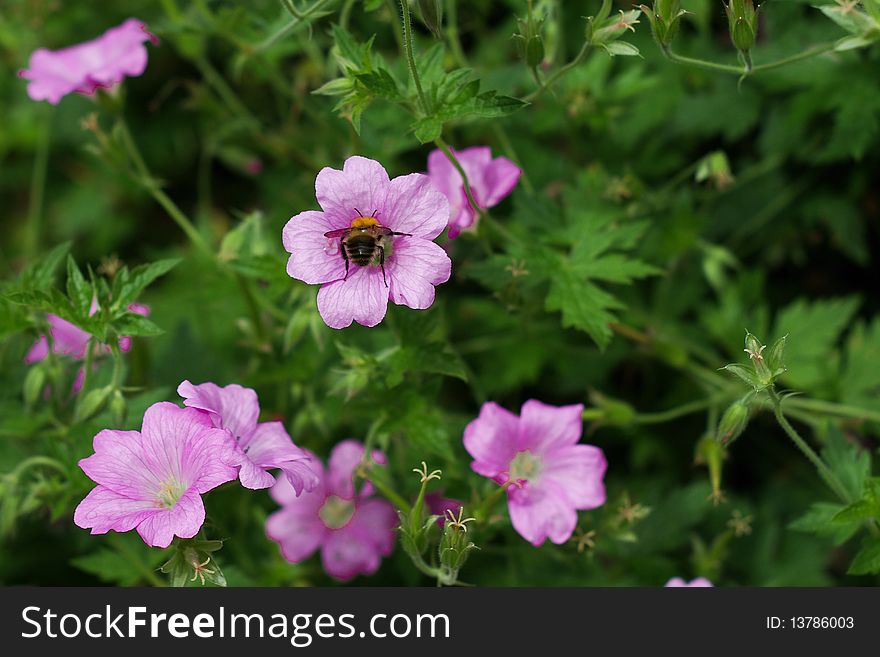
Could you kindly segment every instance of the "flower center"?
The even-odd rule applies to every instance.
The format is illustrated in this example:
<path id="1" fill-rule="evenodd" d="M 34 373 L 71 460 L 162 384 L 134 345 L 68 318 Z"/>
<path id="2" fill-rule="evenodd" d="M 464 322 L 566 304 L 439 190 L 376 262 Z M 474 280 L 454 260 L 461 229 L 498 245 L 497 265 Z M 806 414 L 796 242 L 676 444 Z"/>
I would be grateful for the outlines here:
<path id="1" fill-rule="evenodd" d="M 159 506 L 168 509 L 172 509 L 185 491 L 184 485 L 174 480 L 170 480 L 163 483 L 156 494 L 156 500 Z"/>
<path id="2" fill-rule="evenodd" d="M 534 455 L 528 450 L 524 450 L 517 453 L 511 462 L 509 472 L 510 479 L 514 481 L 522 480 L 526 480 L 534 482 L 540 474 L 541 470 L 541 462 L 539 458 Z"/>
<path id="3" fill-rule="evenodd" d="M 329 529 L 340 529 L 349 523 L 354 514 L 355 508 L 354 501 L 346 500 L 334 495 L 330 495 L 326 499 L 319 511 L 320 518 Z"/>

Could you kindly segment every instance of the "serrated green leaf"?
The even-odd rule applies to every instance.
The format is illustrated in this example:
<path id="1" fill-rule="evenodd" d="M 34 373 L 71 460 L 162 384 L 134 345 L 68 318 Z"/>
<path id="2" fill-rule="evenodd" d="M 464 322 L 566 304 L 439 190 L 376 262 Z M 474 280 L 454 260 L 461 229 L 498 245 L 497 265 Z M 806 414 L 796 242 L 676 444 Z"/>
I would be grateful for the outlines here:
<path id="1" fill-rule="evenodd" d="M 880 538 L 872 537 L 865 540 L 862 549 L 858 552 L 849 568 L 848 573 L 853 575 L 874 574 L 880 573 Z"/>

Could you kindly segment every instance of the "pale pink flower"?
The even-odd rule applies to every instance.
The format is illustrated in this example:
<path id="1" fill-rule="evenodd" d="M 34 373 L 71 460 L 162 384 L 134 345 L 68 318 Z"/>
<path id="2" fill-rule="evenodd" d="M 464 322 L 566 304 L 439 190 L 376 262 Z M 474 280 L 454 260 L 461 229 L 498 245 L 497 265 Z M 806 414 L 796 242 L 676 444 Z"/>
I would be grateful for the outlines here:
<path id="1" fill-rule="evenodd" d="M 384 500 L 372 497 L 373 487 L 367 481 L 358 492 L 352 479 L 356 468 L 364 457 L 364 446 L 356 440 L 346 440 L 336 445 L 331 453 L 327 471 L 323 470 L 316 458 L 320 482 L 314 490 L 297 497 L 287 481 L 281 478 L 269 492 L 282 508 L 267 518 L 266 529 L 268 537 L 279 544 L 284 558 L 293 563 L 299 563 L 320 549 L 323 567 L 328 574 L 340 580 L 347 580 L 359 574 L 368 575 L 374 573 L 379 567 L 382 557 L 390 555 L 394 547 L 397 517 L 392 505 Z M 384 463 L 385 459 L 381 452 L 374 451 L 371 458 L 378 463 Z"/>
<path id="2" fill-rule="evenodd" d="M 696 578 L 688 582 L 679 577 L 673 577 L 663 586 L 675 588 L 680 587 L 693 587 L 697 588 L 704 587 L 713 587 L 714 585 L 708 579 L 701 577 Z"/>
<path id="3" fill-rule="evenodd" d="M 540 546 L 548 537 L 553 543 L 562 544 L 570 538 L 577 523 L 577 510 L 597 508 L 606 502 L 603 480 L 607 462 L 600 448 L 590 445 L 578 444 L 582 433 L 582 404 L 556 407 L 530 399 L 522 407 L 520 417 L 491 402 L 483 404 L 479 416 L 466 427 L 464 434 L 464 446 L 474 459 L 471 466 L 474 471 L 508 487 L 508 508 L 513 528 L 534 546 Z"/>
<path id="4" fill-rule="evenodd" d="M 281 469 L 298 496 L 304 490 L 311 490 L 320 483 L 310 455 L 295 445 L 281 422 L 257 422 L 261 410 L 255 390 L 235 384 L 220 387 L 210 382 L 196 385 L 184 380 L 178 387 L 178 394 L 183 398 L 186 406 L 198 409 L 206 413 L 215 427 L 228 430 L 235 439 L 237 456 L 236 465 L 240 466 L 239 477 L 242 485 L 250 489 L 265 489 L 275 484 L 275 478 L 268 470 Z"/>
<path id="5" fill-rule="evenodd" d="M 32 100 L 46 100 L 52 104 L 57 104 L 61 98 L 73 92 L 90 95 L 100 88 L 110 88 L 119 83 L 127 76 L 133 77 L 143 74 L 147 64 L 147 52 L 144 42 L 148 40 L 158 44 L 157 38 L 147 31 L 144 22 L 131 18 L 118 26 L 110 29 L 96 39 L 55 51 L 41 48 L 31 53 L 28 68 L 19 71 L 19 76 L 29 81 L 27 88 L 28 94 Z"/>
<path id="6" fill-rule="evenodd" d="M 479 207 L 485 209 L 495 206 L 512 191 L 522 172 L 518 166 L 505 157 L 492 158 L 490 148 L 486 146 L 477 146 L 453 152 L 468 179 L 474 199 Z M 443 151 L 437 149 L 430 153 L 428 159 L 428 174 L 435 185 L 449 200 L 450 210 L 448 222 L 450 238 L 455 238 L 460 232 L 474 226 L 476 214 L 467 197 L 461 175 Z"/>
<path id="7" fill-rule="evenodd" d="M 79 466 L 97 485 L 75 509 L 74 523 L 96 535 L 111 531 L 124 532 L 136 529 L 147 545 L 163 548 L 168 546 L 175 537 L 190 538 L 196 535 L 206 518 L 201 495 L 238 475 L 234 466 L 235 446 L 229 432 L 213 427 L 207 414 L 194 409 L 181 408 L 168 402 L 160 402 L 148 408 L 144 416 L 141 431 L 102 430 L 94 438 L 94 454 L 79 461 Z"/>
<path id="8" fill-rule="evenodd" d="M 354 321 L 366 326 L 376 326 L 386 315 L 388 300 L 415 309 L 427 309 L 434 301 L 436 287 L 450 278 L 451 262 L 445 251 L 432 241 L 444 230 L 448 216 L 448 202 L 424 174 L 411 174 L 391 179 L 379 162 L 354 155 L 347 159 L 341 171 L 327 167 L 321 170 L 316 177 L 316 197 L 323 211 L 305 211 L 291 218 L 284 228 L 282 238 L 285 249 L 291 254 L 286 268 L 289 275 L 306 283 L 322 285 L 317 297 L 318 310 L 328 326 L 337 329 L 347 327 Z M 372 253 L 364 247 L 358 258 L 355 248 L 345 249 L 343 242 L 349 234 L 351 238 L 375 236 L 384 253 L 384 265 L 379 249 Z M 362 259 L 363 267 L 354 259 Z"/>

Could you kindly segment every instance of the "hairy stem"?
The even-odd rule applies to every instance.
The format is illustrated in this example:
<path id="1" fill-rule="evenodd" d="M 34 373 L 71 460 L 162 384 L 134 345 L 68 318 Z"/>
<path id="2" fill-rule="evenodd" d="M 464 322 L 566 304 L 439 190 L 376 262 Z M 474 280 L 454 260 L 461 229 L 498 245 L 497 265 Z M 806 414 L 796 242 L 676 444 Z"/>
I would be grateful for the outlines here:
<path id="1" fill-rule="evenodd" d="M 400 5 L 402 12 L 402 24 L 403 44 L 409 70 L 411 76 L 415 85 L 419 99 L 422 112 L 426 115 L 430 114 L 431 108 L 427 98 L 424 93 L 416 63 L 414 58 L 412 28 L 410 12 L 407 0 L 400 0 Z"/>
<path id="2" fill-rule="evenodd" d="M 766 390 L 773 407 L 776 418 L 782 428 L 801 451 L 814 465 L 823 480 L 844 503 L 848 503 L 852 501 L 845 487 L 838 477 L 800 435 L 788 421 L 782 411 L 780 397 L 772 386 Z"/>
<path id="3" fill-rule="evenodd" d="M 590 44 L 585 42 L 578 53 L 573 60 L 559 69 L 552 75 L 535 91 L 522 99 L 527 102 L 533 102 L 539 98 L 557 82 L 562 77 L 568 73 L 580 64 L 589 52 Z"/>

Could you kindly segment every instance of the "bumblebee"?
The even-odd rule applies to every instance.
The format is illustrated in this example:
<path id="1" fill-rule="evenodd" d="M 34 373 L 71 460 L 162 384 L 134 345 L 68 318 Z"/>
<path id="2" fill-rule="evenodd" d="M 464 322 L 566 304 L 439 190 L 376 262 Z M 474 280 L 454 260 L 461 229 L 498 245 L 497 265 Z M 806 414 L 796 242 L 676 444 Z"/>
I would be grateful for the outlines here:
<path id="1" fill-rule="evenodd" d="M 355 208 L 357 215 L 352 221 L 350 227 L 329 231 L 323 235 L 328 238 L 340 238 L 340 251 L 345 264 L 345 274 L 344 281 L 348 278 L 350 262 L 362 267 L 378 264 L 381 269 L 385 286 L 388 287 L 384 266 L 387 239 L 392 236 L 413 236 L 407 233 L 396 232 L 380 224 L 375 210 L 370 216 L 365 216 Z"/>

